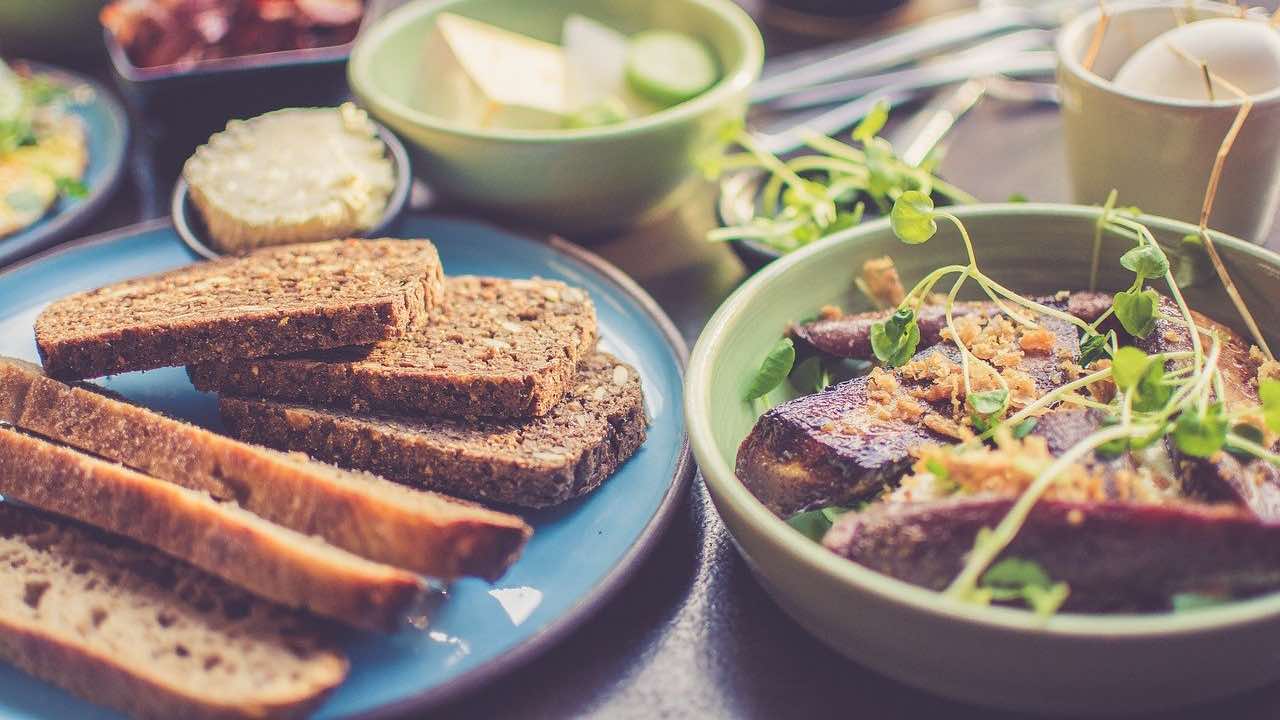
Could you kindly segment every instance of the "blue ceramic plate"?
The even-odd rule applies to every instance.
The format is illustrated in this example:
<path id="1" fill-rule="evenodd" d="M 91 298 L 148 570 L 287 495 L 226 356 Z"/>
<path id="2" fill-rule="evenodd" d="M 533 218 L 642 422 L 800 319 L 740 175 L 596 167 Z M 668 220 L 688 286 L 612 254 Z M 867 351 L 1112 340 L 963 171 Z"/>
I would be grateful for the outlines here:
<path id="1" fill-rule="evenodd" d="M 437 704 L 493 679 L 546 649 L 587 617 L 623 583 L 654 544 L 676 506 L 692 472 L 684 434 L 681 379 L 685 350 L 669 320 L 634 283 L 601 259 L 568 243 L 532 241 L 489 226 L 464 221 L 408 216 L 392 228 L 394 236 L 433 238 L 449 273 L 555 278 L 588 290 L 598 310 L 601 346 L 639 369 L 651 420 L 647 442 L 633 458 L 595 493 L 554 510 L 525 514 L 536 530 L 523 556 L 496 585 L 468 579 L 453 585 L 426 630 L 407 628 L 392 636 L 350 633 L 345 645 L 353 664 L 350 678 L 319 711 L 318 718 L 384 716 Z M 36 359 L 31 323 L 47 302 L 66 294 L 186 264 L 195 259 L 166 222 L 154 222 L 80 242 L 0 273 L 0 354 Z M 195 392 L 180 368 L 117 375 L 103 384 L 148 406 L 217 428 L 216 405 L 211 396 Z M 9 719 L 89 718 L 95 720 L 118 717 L 0 663 L 0 716 Z"/>
<path id="2" fill-rule="evenodd" d="M 71 104 L 69 110 L 83 121 L 87 135 L 89 159 L 84 181 L 89 194 L 79 199 L 61 198 L 42 219 L 22 231 L 0 239 L 0 266 L 48 247 L 63 239 L 103 207 L 116 187 L 123 172 L 129 136 L 125 113 L 113 95 L 102 85 L 87 77 L 39 63 L 27 62 L 35 74 L 45 74 L 64 87 L 76 89 L 78 102 Z"/>

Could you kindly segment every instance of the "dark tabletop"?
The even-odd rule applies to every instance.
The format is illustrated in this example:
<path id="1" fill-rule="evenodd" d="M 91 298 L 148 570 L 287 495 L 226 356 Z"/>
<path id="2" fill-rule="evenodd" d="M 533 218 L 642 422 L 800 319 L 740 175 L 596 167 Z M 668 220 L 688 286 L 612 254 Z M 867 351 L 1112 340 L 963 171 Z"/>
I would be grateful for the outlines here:
<path id="1" fill-rule="evenodd" d="M 849 662 L 808 635 L 779 609 L 750 575 L 697 478 L 669 530 L 632 579 L 601 612 L 534 663 L 440 710 L 433 718 L 644 717 L 874 718 L 885 720 L 927 718 L 1000 720 L 1017 716 L 952 703 L 900 685 Z M 638 280 L 668 312 L 691 347 L 712 312 L 748 275 L 729 248 L 701 239 L 714 222 L 710 187 L 668 218 L 622 236 L 592 243 L 592 248 Z M 1016 192 L 1038 201 L 1067 201 L 1065 163 L 1056 108 L 1031 107 L 988 100 L 971 112 L 951 134 L 940 172 L 982 199 L 1001 200 Z M 164 200 L 183 157 L 195 146 L 187 138 L 171 136 L 177 122 L 161 109 L 135 130 L 132 173 L 112 203 L 82 234 L 106 230 L 164 213 Z M 1162 718 L 1280 718 L 1280 685 L 1221 702 L 1158 716 Z M 915 0 L 898 14 L 860 24 L 864 33 L 900 25 L 963 3 L 959 0 Z M 813 43 L 814 39 L 766 27 L 770 54 Z M 106 79 L 104 62 L 90 57 L 74 64 Z M 1280 249 L 1280 232 L 1273 232 L 1266 245 Z"/>

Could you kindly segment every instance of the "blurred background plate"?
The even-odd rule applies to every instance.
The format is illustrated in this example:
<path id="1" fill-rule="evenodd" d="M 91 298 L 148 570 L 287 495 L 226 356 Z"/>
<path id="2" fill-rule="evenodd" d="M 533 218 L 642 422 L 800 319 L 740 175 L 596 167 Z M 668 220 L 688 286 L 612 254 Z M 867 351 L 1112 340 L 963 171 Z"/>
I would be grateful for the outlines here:
<path id="1" fill-rule="evenodd" d="M 665 315 L 637 285 L 597 256 L 559 240 L 539 243 L 481 223 L 409 215 L 388 230 L 391 236 L 432 238 L 449 273 L 552 278 L 586 289 L 596 304 L 602 348 L 631 364 L 641 375 L 650 427 L 642 449 L 596 492 L 554 509 L 522 513 L 536 532 L 521 558 L 497 584 L 465 579 L 452 585 L 423 630 L 406 625 L 398 634 L 383 636 L 348 631 L 345 644 L 352 663 L 352 675 L 319 711 L 317 718 L 333 718 L 400 713 L 435 705 L 490 681 L 546 650 L 600 607 L 632 575 L 672 517 L 692 473 L 682 414 L 683 343 Z M 47 302 L 72 292 L 188 264 L 196 258 L 165 221 L 149 223 L 84 241 L 19 265 L 0 275 L 0 354 L 36 359 L 31 324 Z M 218 429 L 215 397 L 194 391 L 181 367 L 113 376 L 103 385 L 158 410 Z M 0 718 L 28 720 L 119 718 L 5 665 L 0 665 Z"/>
<path id="2" fill-rule="evenodd" d="M 75 101 L 69 105 L 69 111 L 81 119 L 86 130 L 89 160 L 83 181 L 88 193 L 80 199 L 60 198 L 47 215 L 31 226 L 15 234 L 0 239 L 0 265 L 37 252 L 65 239 L 107 203 L 117 186 L 125 167 L 126 150 L 129 144 L 129 130 L 124 111 L 113 95 L 97 82 L 82 75 L 36 62 L 26 62 L 33 73 L 49 76 L 57 83 L 72 90 Z"/>

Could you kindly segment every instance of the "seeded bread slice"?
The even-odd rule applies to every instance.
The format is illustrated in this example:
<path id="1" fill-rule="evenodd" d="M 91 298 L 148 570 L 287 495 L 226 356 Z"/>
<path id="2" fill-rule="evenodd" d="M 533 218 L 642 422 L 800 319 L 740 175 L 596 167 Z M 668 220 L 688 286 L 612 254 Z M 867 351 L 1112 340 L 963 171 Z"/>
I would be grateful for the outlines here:
<path id="1" fill-rule="evenodd" d="M 465 276 L 446 279 L 444 305 L 426 324 L 395 339 L 360 348 L 349 348 L 277 358 L 223 358 L 187 368 L 197 389 L 239 395 L 335 406 L 356 410 L 418 411 L 438 417 L 524 417 L 544 415 L 560 402 L 574 378 L 578 362 L 593 350 L 597 336 L 594 306 L 585 292 L 548 279 L 516 280 Z"/>
<path id="2" fill-rule="evenodd" d="M 314 535 L 357 555 L 447 580 L 470 574 L 496 580 L 517 557 L 532 531 L 521 519 L 428 492 L 411 489 L 367 473 L 348 472 L 296 454 L 290 455 L 240 442 L 82 387 L 73 387 L 47 377 L 32 363 L 0 357 L 0 421 L 134 468 L 222 500 L 232 500 L 250 512 L 308 535 Z"/>
<path id="3" fill-rule="evenodd" d="M 349 466 L 373 471 L 393 480 L 471 498 L 533 508 L 555 505 L 595 489 L 644 442 L 646 423 L 638 373 L 606 353 L 595 353 L 580 365 L 576 380 L 565 399 L 545 416 L 521 421 L 509 420 L 465 421 L 389 415 L 368 415 L 224 395 L 219 403 L 224 421 L 235 435 L 275 447 L 299 450 Z"/>
<path id="4" fill-rule="evenodd" d="M 223 357 L 255 357 L 370 343 L 397 336 L 424 321 L 443 295 L 443 276 L 437 252 L 429 240 L 339 240 L 264 249 L 242 258 L 204 262 L 156 275 L 118 283 L 58 300 L 40 313 L 35 322 L 36 342 L 45 368 L 54 378 L 79 379 L 121 372 L 187 364 Z"/>
<path id="5" fill-rule="evenodd" d="M 82 697 L 141 719 L 295 718 L 305 715 L 347 676 L 347 662 L 330 644 L 325 629 L 300 614 L 258 599 L 196 569 L 128 541 L 6 502 L 0 502 L 0 659 Z"/>
<path id="6" fill-rule="evenodd" d="M 312 537 L 273 524 L 230 503 L 219 503 L 208 496 L 7 428 L 0 428 L 0 495 L 128 537 L 161 550 L 265 598 L 330 617 L 360 628 L 392 630 L 404 619 L 425 588 L 420 578 L 412 573 L 366 560 Z"/>

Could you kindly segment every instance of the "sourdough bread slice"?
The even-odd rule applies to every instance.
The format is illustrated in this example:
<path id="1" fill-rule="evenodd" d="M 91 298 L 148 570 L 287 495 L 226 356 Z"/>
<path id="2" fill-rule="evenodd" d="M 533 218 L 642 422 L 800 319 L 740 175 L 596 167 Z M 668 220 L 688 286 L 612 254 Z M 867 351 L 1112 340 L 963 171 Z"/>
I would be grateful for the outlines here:
<path id="1" fill-rule="evenodd" d="M 291 718 L 305 715 L 347 676 L 347 662 L 332 646 L 325 628 L 300 614 L 258 599 L 203 572 L 128 541 L 9 502 L 0 502 L 0 659 L 89 700 L 142 719 Z"/>
<path id="2" fill-rule="evenodd" d="M 596 322 L 594 307 L 585 292 L 548 279 L 516 280 L 465 276 L 446 279 L 444 305 L 426 324 L 398 338 L 359 348 L 349 348 L 277 358 L 221 358 L 187 368 L 196 388 L 237 395 L 337 406 L 355 410 L 418 411 L 438 417 L 527 417 L 547 414 L 566 394 L 580 360 L 595 348 Z"/>
<path id="3" fill-rule="evenodd" d="M 342 240 L 268 248 L 241 258 L 199 263 L 157 275 L 126 281 L 59 299 L 39 314 L 35 323 L 36 342 L 46 370 L 54 377 L 73 379 L 191 363 L 223 357 L 255 357 L 370 343 L 396 336 L 424 321 L 444 292 L 439 256 L 429 240 Z"/>
<path id="4" fill-rule="evenodd" d="M 639 448 L 645 438 L 646 424 L 640 383 L 636 371 L 606 353 L 595 353 L 582 363 L 568 396 L 547 415 L 527 420 L 466 421 L 390 415 L 366 415 L 256 399 L 225 396 L 219 401 L 224 421 L 235 435 L 276 447 L 299 450 L 349 466 L 373 471 L 393 480 L 471 498 L 527 507 L 549 507 L 593 490 Z"/>
<path id="5" fill-rule="evenodd" d="M 305 458 L 243 443 L 83 387 L 75 387 L 47 377 L 32 363 L 0 357 L 0 421 L 224 500 L 231 500 L 254 514 L 307 535 L 315 535 L 356 555 L 446 580 L 471 575 L 496 580 L 519 555 L 532 530 L 520 518 L 424 491 L 411 489 L 367 473 L 349 472 Z"/>
<path id="6" fill-rule="evenodd" d="M 426 588 L 419 577 L 409 572 L 366 560 L 312 537 L 275 525 L 233 504 L 217 502 L 208 496 L 7 428 L 0 428 L 0 495 L 128 537 L 161 550 L 265 598 L 293 607 L 302 608 L 364 629 L 391 630 L 401 623 Z"/>

